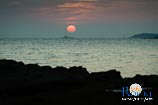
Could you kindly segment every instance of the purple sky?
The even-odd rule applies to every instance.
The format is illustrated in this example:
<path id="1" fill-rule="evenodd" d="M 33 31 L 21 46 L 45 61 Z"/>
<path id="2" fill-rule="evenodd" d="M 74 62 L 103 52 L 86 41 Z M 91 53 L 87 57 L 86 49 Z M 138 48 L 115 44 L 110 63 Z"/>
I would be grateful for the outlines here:
<path id="1" fill-rule="evenodd" d="M 59 36 L 56 34 L 65 34 L 65 29 L 68 24 L 72 24 L 76 25 L 78 29 L 76 34 L 80 34 L 81 37 L 88 32 L 87 37 L 94 36 L 105 37 L 107 33 L 113 37 L 118 36 L 125 34 L 129 36 L 134 33 L 151 32 L 158 33 L 158 0 L 1 0 L 0 7 L 0 33 L 18 33 L 22 34 L 33 33 L 55 33 L 54 36 Z M 88 35 L 93 33 L 94 35 Z M 97 33 L 101 34 L 95 35 Z M 117 32 L 117 36 L 115 35 Z"/>

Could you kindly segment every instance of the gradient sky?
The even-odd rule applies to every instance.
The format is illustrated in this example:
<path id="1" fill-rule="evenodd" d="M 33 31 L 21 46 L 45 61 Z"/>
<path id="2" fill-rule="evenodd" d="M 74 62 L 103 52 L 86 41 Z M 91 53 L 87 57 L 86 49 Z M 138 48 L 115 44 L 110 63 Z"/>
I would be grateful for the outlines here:
<path id="1" fill-rule="evenodd" d="M 69 35 L 73 35 L 79 37 L 127 37 L 137 33 L 142 33 L 147 32 L 158 33 L 158 0 L 0 0 L 0 37 L 60 37 L 65 35 L 65 34 Z M 70 24 L 74 24 L 77 28 L 77 32 L 71 33 L 66 32 L 66 27 Z"/>

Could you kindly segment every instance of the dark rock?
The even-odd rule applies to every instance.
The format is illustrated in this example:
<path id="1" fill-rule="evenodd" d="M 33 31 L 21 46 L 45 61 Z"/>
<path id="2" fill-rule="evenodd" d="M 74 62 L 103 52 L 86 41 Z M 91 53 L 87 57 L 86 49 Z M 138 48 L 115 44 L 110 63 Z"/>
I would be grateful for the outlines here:
<path id="1" fill-rule="evenodd" d="M 80 66 L 78 67 L 74 66 L 69 68 L 61 67 L 57 67 L 53 68 L 48 66 L 40 66 L 37 64 L 25 64 L 21 62 L 17 62 L 13 60 L 0 60 L 0 105 L 63 105 L 67 104 L 72 105 L 107 105 L 155 105 L 158 95 L 157 96 L 158 90 L 157 92 L 158 86 L 158 75 L 147 75 L 143 76 L 141 75 L 137 75 L 132 78 L 122 78 L 119 72 L 115 70 L 111 70 L 106 72 L 94 72 L 90 73 L 84 68 Z M 150 103 L 130 102 L 121 102 L 121 92 L 113 92 L 114 89 L 118 90 L 122 88 L 122 86 L 129 86 L 134 83 L 139 83 L 144 87 L 148 87 L 152 88 L 154 100 Z"/>
<path id="2" fill-rule="evenodd" d="M 95 80 L 101 81 L 101 80 L 105 81 L 106 80 L 110 80 L 115 81 L 116 79 L 114 78 L 117 78 L 117 80 L 121 80 L 122 78 L 120 74 L 121 73 L 115 70 L 110 70 L 106 72 L 93 72 L 90 74 L 92 79 Z"/>
<path id="3" fill-rule="evenodd" d="M 115 89 L 121 87 L 121 83 L 123 79 L 120 74 L 121 73 L 115 70 L 110 70 L 106 72 L 95 72 L 90 74 L 91 79 L 95 81 L 99 81 L 97 82 L 101 81 L 105 83 L 105 87 L 108 88 Z"/>

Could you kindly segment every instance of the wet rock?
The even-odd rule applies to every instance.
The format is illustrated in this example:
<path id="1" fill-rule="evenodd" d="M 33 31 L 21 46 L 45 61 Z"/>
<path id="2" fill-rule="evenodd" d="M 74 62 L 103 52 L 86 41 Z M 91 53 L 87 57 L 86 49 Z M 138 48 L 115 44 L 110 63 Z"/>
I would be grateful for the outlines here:
<path id="1" fill-rule="evenodd" d="M 76 67 L 76 66 L 68 68 L 64 67 L 57 67 L 53 68 L 49 66 L 40 66 L 37 64 L 26 64 L 12 60 L 0 60 L 0 104 L 5 105 L 68 105 L 96 105 L 107 105 L 105 104 L 112 105 L 158 105 L 153 102 L 149 103 L 141 103 L 127 102 L 123 103 L 120 99 L 121 99 L 121 92 L 113 92 L 113 90 L 122 88 L 122 86 L 129 86 L 134 83 L 138 83 L 145 87 L 149 87 L 153 89 L 153 97 L 157 100 L 158 95 L 154 93 L 158 93 L 157 89 L 158 89 L 158 75 L 137 75 L 131 78 L 122 78 L 119 71 L 114 70 L 110 70 L 106 72 L 95 72 L 89 73 L 86 68 L 80 67 L 82 66 Z"/>

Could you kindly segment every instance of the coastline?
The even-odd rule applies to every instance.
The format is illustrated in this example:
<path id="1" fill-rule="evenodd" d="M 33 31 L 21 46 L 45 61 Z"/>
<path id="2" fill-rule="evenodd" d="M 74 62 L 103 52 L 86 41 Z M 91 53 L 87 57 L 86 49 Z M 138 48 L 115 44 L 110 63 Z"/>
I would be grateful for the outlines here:
<path id="1" fill-rule="evenodd" d="M 119 71 L 115 70 L 110 70 L 106 72 L 93 72 L 89 73 L 86 68 L 80 67 L 82 66 L 76 67 L 72 67 L 68 68 L 62 67 L 57 67 L 53 68 L 49 66 L 40 66 L 36 64 L 24 64 L 23 62 L 19 62 L 12 60 L 6 60 L 2 59 L 4 60 L 0 60 L 0 85 L 1 83 L 0 92 L 0 104 L 5 105 L 75 105 L 114 105 L 126 105 L 130 104 L 135 105 L 156 105 L 155 102 L 158 96 L 156 93 L 158 88 L 157 83 L 158 85 L 158 75 L 137 75 L 133 77 L 127 78 L 122 78 Z M 129 86 L 135 83 L 137 83 L 144 87 L 153 89 L 152 90 L 154 100 L 147 102 L 142 102 L 122 101 L 121 99 L 122 95 L 121 90 L 123 86 Z M 115 92 L 114 90 L 119 90 Z"/>

